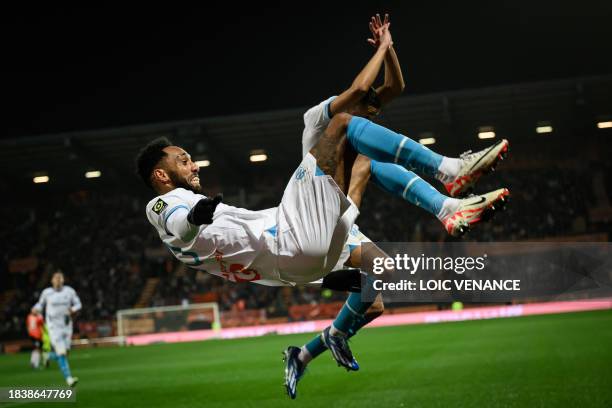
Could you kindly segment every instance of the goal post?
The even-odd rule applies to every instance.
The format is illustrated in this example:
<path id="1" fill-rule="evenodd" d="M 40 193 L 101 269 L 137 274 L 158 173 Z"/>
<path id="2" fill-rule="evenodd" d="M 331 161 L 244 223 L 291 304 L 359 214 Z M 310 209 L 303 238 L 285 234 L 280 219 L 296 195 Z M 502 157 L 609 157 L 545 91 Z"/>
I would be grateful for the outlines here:
<path id="1" fill-rule="evenodd" d="M 128 309 L 120 310 L 116 312 L 117 322 L 117 335 L 122 338 L 129 336 L 148 334 L 174 332 L 179 332 L 210 329 L 217 330 L 221 328 L 219 309 L 218 304 L 214 302 L 208 303 L 200 303 L 183 305 Z"/>

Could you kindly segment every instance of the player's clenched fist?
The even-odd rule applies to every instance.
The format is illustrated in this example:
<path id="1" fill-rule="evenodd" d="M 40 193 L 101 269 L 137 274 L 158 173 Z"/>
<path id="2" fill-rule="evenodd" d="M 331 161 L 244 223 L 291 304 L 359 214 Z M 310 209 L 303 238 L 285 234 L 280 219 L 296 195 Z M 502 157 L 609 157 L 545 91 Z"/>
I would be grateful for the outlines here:
<path id="1" fill-rule="evenodd" d="M 211 224 L 213 221 L 213 215 L 217 205 L 221 202 L 223 197 L 221 193 L 212 198 L 204 198 L 197 202 L 197 204 L 192 208 L 188 214 L 187 219 L 190 224 L 196 225 Z"/>

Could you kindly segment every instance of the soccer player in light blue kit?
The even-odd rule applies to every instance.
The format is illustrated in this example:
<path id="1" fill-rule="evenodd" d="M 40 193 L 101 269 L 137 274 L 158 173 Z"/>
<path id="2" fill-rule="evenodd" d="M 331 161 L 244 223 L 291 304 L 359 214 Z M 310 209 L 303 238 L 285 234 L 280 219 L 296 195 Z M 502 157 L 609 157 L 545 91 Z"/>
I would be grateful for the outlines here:
<path id="1" fill-rule="evenodd" d="M 72 287 L 64 285 L 64 277 L 62 272 L 57 272 L 53 274 L 51 282 L 52 286 L 43 290 L 39 300 L 32 308 L 32 313 L 37 314 L 41 314 L 44 309 L 46 323 L 48 330 L 53 351 L 50 353 L 49 358 L 57 361 L 68 386 L 74 387 L 80 379 L 71 375 L 67 354 L 70 349 L 73 330 L 72 320 L 72 316 L 82 308 L 82 304 L 76 292 Z"/>
<path id="2" fill-rule="evenodd" d="M 327 99 L 304 113 L 303 154 L 307 154 L 318 142 L 330 125 L 334 117 L 347 113 L 354 116 L 348 118 L 353 124 L 353 137 L 348 140 L 362 153 L 368 153 L 367 148 L 358 149 L 359 137 L 354 137 L 356 133 L 368 132 L 369 140 L 365 144 L 397 143 L 398 147 L 392 160 L 377 153 L 371 154 L 370 166 L 371 180 L 385 191 L 420 207 L 440 220 L 450 235 L 459 236 L 466 232 L 468 228 L 482 219 L 482 214 L 507 193 L 505 189 L 461 200 L 453 197 L 462 197 L 469 193 L 480 177 L 491 170 L 507 153 L 508 141 L 504 139 L 481 151 L 474 153 L 469 152 L 456 158 L 442 156 L 408 138 L 375 125 L 364 118 L 372 118 L 379 114 L 382 107 L 401 94 L 404 88 L 404 82 L 389 30 L 388 14 L 382 21 L 378 14 L 371 18 L 370 27 L 373 38 L 367 40 L 378 50 L 355 79 L 350 87 L 339 95 Z M 357 370 L 359 366 L 342 337 L 352 336 L 361 328 L 382 314 L 384 307 L 380 295 L 368 309 L 358 293 L 352 293 L 332 325 L 300 348 L 291 345 L 285 351 L 285 385 L 290 398 L 296 398 L 297 384 L 311 360 L 317 357 L 329 348 L 340 365 L 350 370 Z M 347 241 L 347 250 L 351 253 L 347 266 L 361 264 L 361 243 L 370 241 L 355 224 Z M 418 171 L 442 181 L 450 197 L 440 193 L 411 170 Z M 376 89 L 372 86 L 384 62 L 384 84 Z M 398 156 L 404 152 L 404 160 Z M 377 162 L 376 157 L 383 159 Z"/>

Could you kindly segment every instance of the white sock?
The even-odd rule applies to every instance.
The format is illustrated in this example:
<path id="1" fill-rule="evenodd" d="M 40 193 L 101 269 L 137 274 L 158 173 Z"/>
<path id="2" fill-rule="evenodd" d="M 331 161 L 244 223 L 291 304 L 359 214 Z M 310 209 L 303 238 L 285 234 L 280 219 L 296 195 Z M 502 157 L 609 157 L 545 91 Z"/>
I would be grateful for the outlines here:
<path id="1" fill-rule="evenodd" d="M 438 173 L 436 176 L 437 179 L 445 183 L 453 181 L 459 173 L 461 168 L 461 159 L 454 158 L 444 157 L 438 169 Z"/>
<path id="2" fill-rule="evenodd" d="M 298 359 L 305 365 L 307 365 L 312 359 L 312 357 L 307 349 L 305 345 L 301 347 L 300 352 L 298 356 Z"/>
<path id="3" fill-rule="evenodd" d="M 39 350 L 33 350 L 31 354 L 31 364 L 34 368 L 38 368 L 40 364 L 40 354 Z"/>
<path id="4" fill-rule="evenodd" d="M 441 221 L 443 220 L 450 215 L 457 211 L 458 208 L 461 200 L 460 199 L 450 198 L 450 197 L 444 200 L 442 207 L 440 211 L 437 215 L 437 218 Z"/>

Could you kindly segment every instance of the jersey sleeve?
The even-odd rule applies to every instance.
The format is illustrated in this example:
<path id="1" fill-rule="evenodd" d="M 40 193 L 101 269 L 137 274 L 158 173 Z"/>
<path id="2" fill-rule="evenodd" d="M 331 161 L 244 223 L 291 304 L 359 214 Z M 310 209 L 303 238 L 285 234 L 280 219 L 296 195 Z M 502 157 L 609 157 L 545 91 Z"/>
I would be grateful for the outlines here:
<path id="1" fill-rule="evenodd" d="M 38 312 L 43 313 L 42 312 L 46 305 L 46 300 L 49 292 L 46 288 L 41 294 L 39 299 L 37 303 L 33 306 L 33 309 L 37 310 Z"/>
<path id="2" fill-rule="evenodd" d="M 322 126 L 326 127 L 328 123 L 331 119 L 330 110 L 330 105 L 332 101 L 337 97 L 333 96 L 313 107 L 308 110 L 304 115 L 304 122 L 305 128 L 311 127 L 312 128 L 319 128 Z"/>
<path id="3" fill-rule="evenodd" d="M 151 201 L 147 206 L 147 217 L 153 226 L 159 231 L 169 235 L 175 236 L 185 242 L 192 240 L 197 234 L 200 227 L 190 224 L 187 220 L 187 216 L 193 204 L 192 200 L 182 196 L 179 192 L 172 194 L 168 194 L 159 197 Z"/>
<path id="4" fill-rule="evenodd" d="M 311 108 L 304 114 L 304 127 L 302 141 L 302 152 L 304 156 L 315 146 L 327 127 L 331 118 L 329 109 L 331 102 L 337 97 L 333 96 Z"/>
<path id="5" fill-rule="evenodd" d="M 80 299 L 75 290 L 71 288 L 71 304 L 70 311 L 72 312 L 76 312 L 82 309 L 82 304 Z"/>

